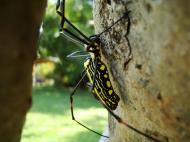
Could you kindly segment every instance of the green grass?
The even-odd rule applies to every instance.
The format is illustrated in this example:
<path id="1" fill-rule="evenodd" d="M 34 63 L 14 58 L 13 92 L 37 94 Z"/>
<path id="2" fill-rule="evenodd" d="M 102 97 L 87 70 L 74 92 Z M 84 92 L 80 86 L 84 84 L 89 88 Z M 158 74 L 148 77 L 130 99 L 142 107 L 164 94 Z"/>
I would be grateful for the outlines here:
<path id="1" fill-rule="evenodd" d="M 97 135 L 87 130 L 81 126 L 71 119 L 69 104 L 69 91 L 65 89 L 56 89 L 52 87 L 43 87 L 39 88 L 35 88 L 33 92 L 33 105 L 30 111 L 27 116 L 27 118 L 23 132 L 21 142 L 97 142 L 101 138 Z M 93 129 L 99 132 L 103 131 L 107 123 L 107 112 L 88 91 L 79 90 L 74 97 L 74 102 L 75 106 L 74 110 L 76 119 Z"/>

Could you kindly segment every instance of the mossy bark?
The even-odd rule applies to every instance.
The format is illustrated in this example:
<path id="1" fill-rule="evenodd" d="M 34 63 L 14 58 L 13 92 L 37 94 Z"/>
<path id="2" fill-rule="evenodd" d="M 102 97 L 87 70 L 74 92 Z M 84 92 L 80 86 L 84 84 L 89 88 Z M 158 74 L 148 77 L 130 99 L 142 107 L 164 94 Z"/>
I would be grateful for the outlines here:
<path id="1" fill-rule="evenodd" d="M 109 1 L 101 0 L 96 0 L 94 3 L 94 17 L 96 32 L 99 33 L 109 25 L 118 19 L 127 9 L 132 11 L 130 12 L 131 21 L 130 34 L 126 36 L 127 30 L 127 20 L 123 21 L 108 32 L 104 34 L 102 38 L 105 46 L 102 49 L 102 55 L 104 60 L 107 65 L 112 77 L 112 83 L 114 87 L 121 99 L 118 107 L 115 113 L 122 117 L 125 121 L 144 132 L 157 137 L 162 141 L 177 142 L 189 142 L 190 138 L 190 84 L 190 14 L 190 8 L 189 10 L 190 1 L 186 0 L 175 0 L 171 1 L 157 0 L 131 0 L 131 4 L 124 0 L 113 0 Z M 149 140 L 128 129 L 124 126 L 120 124 L 110 116 L 109 123 L 110 135 L 112 137 L 108 140 L 111 142 L 147 142 Z M 129 48 L 127 38 L 128 38 L 132 48 L 133 59 L 126 65 L 128 58 Z"/>
<path id="2" fill-rule="evenodd" d="M 1 16 L 0 25 L 0 67 L 1 65 L 0 74 L 0 142 L 20 142 L 21 134 L 26 114 L 31 105 L 32 70 L 34 60 L 36 56 L 37 42 L 38 41 L 39 29 L 42 19 L 46 4 L 46 0 L 27 0 L 12 1 L 2 0 L 0 3 L 0 18 Z"/>

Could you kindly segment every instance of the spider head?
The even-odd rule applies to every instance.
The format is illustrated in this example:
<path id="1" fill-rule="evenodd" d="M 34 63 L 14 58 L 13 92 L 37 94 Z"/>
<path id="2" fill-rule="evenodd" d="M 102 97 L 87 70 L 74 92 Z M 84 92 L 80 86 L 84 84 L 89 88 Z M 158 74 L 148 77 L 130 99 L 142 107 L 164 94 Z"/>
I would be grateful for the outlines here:
<path id="1" fill-rule="evenodd" d="M 89 52 L 93 53 L 95 56 L 98 55 L 99 55 L 100 49 L 100 42 L 101 44 L 99 36 L 95 35 L 88 37 L 91 39 L 91 43 L 90 44 L 86 46 L 86 51 Z"/>

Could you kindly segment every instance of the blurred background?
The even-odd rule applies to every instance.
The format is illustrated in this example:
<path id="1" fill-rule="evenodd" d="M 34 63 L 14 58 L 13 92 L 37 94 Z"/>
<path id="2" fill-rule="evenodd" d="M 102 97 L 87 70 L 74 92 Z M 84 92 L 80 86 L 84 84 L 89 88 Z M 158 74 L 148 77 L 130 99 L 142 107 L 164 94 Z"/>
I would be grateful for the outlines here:
<path id="1" fill-rule="evenodd" d="M 34 65 L 33 74 L 33 106 L 28 114 L 22 136 L 22 142 L 85 142 L 97 142 L 100 137 L 84 128 L 71 119 L 69 99 L 69 95 L 78 81 L 80 80 L 83 69 L 83 64 L 86 58 L 66 58 L 67 55 L 75 51 L 79 51 L 83 50 L 83 47 L 70 41 L 65 37 L 59 35 L 59 28 L 60 18 L 56 13 L 55 6 L 57 1 L 49 0 L 42 26 L 40 30 L 38 57 Z M 90 93 L 86 86 L 87 78 L 77 91 L 74 97 L 74 110 L 76 119 L 91 128 L 99 132 L 103 132 L 107 124 L 107 112 Z M 92 0 L 66 0 L 66 17 L 84 33 L 88 36 L 93 35 L 94 31 L 92 13 Z"/>

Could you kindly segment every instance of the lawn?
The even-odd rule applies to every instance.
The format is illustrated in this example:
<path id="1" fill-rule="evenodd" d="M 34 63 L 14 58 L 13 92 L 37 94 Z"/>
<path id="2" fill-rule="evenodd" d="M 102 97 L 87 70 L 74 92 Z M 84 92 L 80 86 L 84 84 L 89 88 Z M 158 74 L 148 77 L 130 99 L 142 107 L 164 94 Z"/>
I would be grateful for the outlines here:
<path id="1" fill-rule="evenodd" d="M 27 118 L 23 132 L 21 142 L 97 142 L 101 138 L 97 135 L 87 130 L 81 126 L 71 119 L 70 111 L 69 96 L 70 91 L 63 89 L 57 89 L 53 87 L 40 87 L 33 89 L 33 105 L 30 111 L 27 116 Z M 107 112 L 88 91 L 82 90 L 78 90 L 74 99 L 75 106 L 74 110 L 75 114 L 75 118 L 81 122 L 99 132 L 103 131 L 107 124 Z"/>

